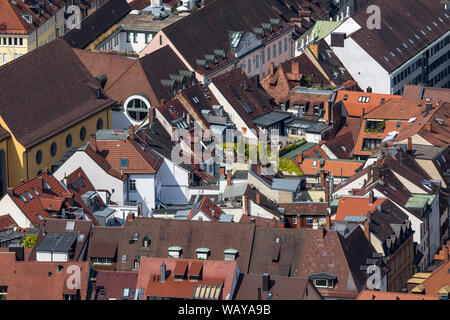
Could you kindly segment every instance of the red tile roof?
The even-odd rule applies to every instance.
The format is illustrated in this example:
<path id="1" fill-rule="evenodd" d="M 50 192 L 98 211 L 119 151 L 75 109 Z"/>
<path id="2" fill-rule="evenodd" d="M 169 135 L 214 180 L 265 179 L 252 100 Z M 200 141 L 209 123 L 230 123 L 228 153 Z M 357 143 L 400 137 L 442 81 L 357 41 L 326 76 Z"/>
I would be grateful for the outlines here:
<path id="1" fill-rule="evenodd" d="M 340 196 L 339 199 L 338 206 L 335 217 L 335 221 L 345 221 L 345 217 L 350 216 L 357 216 L 361 217 L 362 216 L 367 217 L 368 211 L 372 212 L 377 210 L 378 206 L 384 203 L 387 200 L 383 198 L 375 198 L 372 204 L 369 203 L 369 197 L 354 197 Z"/>
<path id="2" fill-rule="evenodd" d="M 222 285 L 223 288 L 218 300 L 224 300 L 231 291 L 233 282 L 238 279 L 234 279 L 237 265 L 236 261 L 224 261 L 204 260 L 200 261 L 202 265 L 202 271 L 200 281 L 189 281 L 186 278 L 182 281 L 174 279 L 176 267 L 181 265 L 188 270 L 188 273 L 194 273 L 198 271 L 199 265 L 199 260 L 187 259 L 163 258 L 156 258 L 142 257 L 140 263 L 140 267 L 137 285 L 138 288 L 145 288 L 144 295 L 149 296 L 187 298 L 192 299 L 194 292 L 194 287 L 199 284 Z M 166 266 L 166 282 L 160 283 L 161 269 L 161 264 L 164 262 Z"/>
<path id="3" fill-rule="evenodd" d="M 202 200 L 197 205 L 192 208 L 188 216 L 187 215 L 187 220 L 189 220 L 193 218 L 197 213 L 202 212 L 207 215 L 210 219 L 214 221 L 218 221 L 219 220 L 221 215 L 224 214 L 223 210 L 212 201 L 209 197 L 205 196 L 204 196 Z"/>
<path id="4" fill-rule="evenodd" d="M 312 175 L 314 176 L 319 174 L 319 171 L 328 171 L 329 175 L 333 175 L 335 177 L 351 177 L 356 173 L 358 169 L 362 167 L 364 162 L 362 161 L 350 160 L 328 159 L 306 158 L 302 162 L 298 164 L 304 175 Z M 323 161 L 323 166 L 320 165 L 321 161 Z"/>
<path id="5" fill-rule="evenodd" d="M 382 98 L 385 102 L 391 99 L 401 99 L 402 97 L 398 95 L 391 95 L 374 93 L 360 92 L 356 91 L 338 90 L 335 100 L 336 103 L 342 101 L 346 109 L 349 116 L 354 117 L 359 117 L 363 115 L 363 112 L 367 113 L 371 111 L 382 103 Z M 361 97 L 369 97 L 369 102 L 360 102 Z"/>
<path id="6" fill-rule="evenodd" d="M 74 292 L 67 287 L 67 283 L 71 283 L 69 278 L 73 274 L 67 272 L 70 266 L 80 267 L 80 295 L 81 299 L 86 300 L 89 268 L 89 263 L 72 261 L 68 262 L 46 262 L 24 261 L 15 261 L 15 253 L 0 253 L 0 283 L 8 287 L 7 296 L 7 300 L 63 300 L 63 293 Z M 63 268 L 61 272 L 57 271 L 60 264 Z"/>
<path id="7" fill-rule="evenodd" d="M 13 200 L 20 209 L 34 225 L 41 224 L 41 219 L 37 216 L 39 215 L 43 218 L 50 218 L 51 214 L 47 211 L 59 211 L 62 207 L 63 203 L 69 196 L 66 190 L 60 182 L 52 175 L 46 172 L 44 172 L 38 176 L 20 185 L 13 189 L 11 196 Z M 22 195 L 28 201 L 24 202 L 18 195 Z M 50 186 L 50 190 L 45 187 L 44 183 L 46 183 Z M 43 185 L 40 185 L 40 179 L 43 180 Z M 39 194 L 38 196 L 34 191 L 35 189 Z M 32 199 L 27 193 L 31 194 Z"/>
<path id="8" fill-rule="evenodd" d="M 88 154 L 105 172 L 114 177 L 121 180 L 125 181 L 128 177 L 126 175 L 122 174 L 111 166 L 103 155 L 99 153 L 95 150 L 89 146 L 88 145 L 85 149 L 86 154 Z"/>
<path id="9" fill-rule="evenodd" d="M 0 232 L 3 231 L 11 229 L 18 226 L 8 213 L 5 215 L 0 216 Z"/>
<path id="10" fill-rule="evenodd" d="M 358 295 L 357 300 L 438 300 L 437 296 L 415 294 L 407 293 L 388 292 L 378 291 L 364 290 Z"/>

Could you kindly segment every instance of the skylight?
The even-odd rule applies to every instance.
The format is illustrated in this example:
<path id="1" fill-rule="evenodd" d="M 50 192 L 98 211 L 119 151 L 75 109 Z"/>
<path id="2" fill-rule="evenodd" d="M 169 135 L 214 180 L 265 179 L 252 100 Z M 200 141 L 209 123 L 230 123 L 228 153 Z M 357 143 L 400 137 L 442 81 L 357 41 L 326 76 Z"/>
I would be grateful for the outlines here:
<path id="1" fill-rule="evenodd" d="M 416 39 L 420 39 L 420 37 L 416 34 L 414 35 Z"/>
<path id="2" fill-rule="evenodd" d="M 193 102 L 196 104 L 198 104 L 200 102 L 197 96 L 193 96 L 195 97 L 192 97 Z"/>
<path id="3" fill-rule="evenodd" d="M 402 52 L 400 48 L 396 48 L 396 49 L 399 53 L 403 53 Z"/>
<path id="4" fill-rule="evenodd" d="M 27 203 L 29 201 L 25 198 L 24 194 L 20 194 L 19 197 L 24 203 Z"/>
<path id="5" fill-rule="evenodd" d="M 48 190 L 51 190 L 51 188 L 47 182 L 45 180 L 43 183 L 44 188 Z"/>
<path id="6" fill-rule="evenodd" d="M 38 191 L 33 187 L 32 186 L 32 191 L 37 195 L 35 196 L 39 196 L 40 195 Z"/>
<path id="7" fill-rule="evenodd" d="M 426 27 L 430 32 L 432 30 L 431 27 L 427 26 Z"/>
<path id="8" fill-rule="evenodd" d="M 408 39 L 411 44 L 414 44 L 414 41 L 413 40 L 409 38 L 410 39 Z"/>
<path id="9" fill-rule="evenodd" d="M 395 54 L 392 52 L 390 52 L 391 56 L 395 57 Z"/>
<path id="10" fill-rule="evenodd" d="M 442 24 L 444 22 L 442 18 L 439 17 L 438 19 Z"/>
<path id="11" fill-rule="evenodd" d="M 384 57 L 385 61 L 389 62 L 390 61 L 385 55 Z"/>
<path id="12" fill-rule="evenodd" d="M 431 23 L 436 27 L 438 27 L 438 24 L 434 21 Z"/>
<path id="13" fill-rule="evenodd" d="M 404 48 L 408 48 L 409 47 L 405 44 L 407 43 L 402 43 L 402 44 Z"/>
<path id="14" fill-rule="evenodd" d="M 426 35 L 426 33 L 422 30 L 419 31 L 424 35 Z"/>
<path id="15" fill-rule="evenodd" d="M 81 177 L 77 178 L 77 180 L 78 184 L 82 187 L 86 186 L 85 185 Z"/>
<path id="16" fill-rule="evenodd" d="M 120 159 L 120 167 L 128 167 L 128 159 Z"/>
<path id="17" fill-rule="evenodd" d="M 25 194 L 31 201 L 34 197 L 32 195 L 29 191 L 25 191 Z"/>
<path id="18" fill-rule="evenodd" d="M 67 221 L 66 224 L 66 231 L 72 231 L 74 230 L 75 222 L 73 221 Z"/>

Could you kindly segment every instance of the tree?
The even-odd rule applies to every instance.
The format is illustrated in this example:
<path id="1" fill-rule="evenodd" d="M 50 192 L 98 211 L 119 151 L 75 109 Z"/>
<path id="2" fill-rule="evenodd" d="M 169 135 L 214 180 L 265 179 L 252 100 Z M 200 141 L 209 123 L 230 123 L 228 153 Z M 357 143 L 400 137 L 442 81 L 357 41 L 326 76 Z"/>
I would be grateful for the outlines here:
<path id="1" fill-rule="evenodd" d="M 23 244 L 25 248 L 33 248 L 36 242 L 37 236 L 38 235 L 25 235 L 24 239 L 23 240 Z"/>

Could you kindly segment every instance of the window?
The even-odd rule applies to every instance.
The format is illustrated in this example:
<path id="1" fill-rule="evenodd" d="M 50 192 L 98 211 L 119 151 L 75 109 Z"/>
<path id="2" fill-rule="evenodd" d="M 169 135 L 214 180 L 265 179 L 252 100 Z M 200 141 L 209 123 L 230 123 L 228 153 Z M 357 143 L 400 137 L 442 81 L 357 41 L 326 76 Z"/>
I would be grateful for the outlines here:
<path id="1" fill-rule="evenodd" d="M 293 225 L 297 225 L 297 217 L 293 217 Z"/>
<path id="2" fill-rule="evenodd" d="M 129 295 L 129 288 L 124 288 L 123 291 L 123 297 L 128 297 Z"/>
<path id="3" fill-rule="evenodd" d="M 24 192 L 27 197 L 31 200 L 34 198 L 30 192 L 28 191 L 26 191 Z"/>
<path id="4" fill-rule="evenodd" d="M 271 51 L 269 46 L 267 49 L 267 61 L 269 62 L 271 58 Z"/>
<path id="5" fill-rule="evenodd" d="M 137 41 L 138 37 L 138 33 L 133 33 L 133 41 L 134 43 L 138 43 L 138 39 Z"/>
<path id="6" fill-rule="evenodd" d="M 145 43 L 149 43 L 150 42 L 151 34 L 150 33 L 146 33 L 145 36 Z"/>
<path id="7" fill-rule="evenodd" d="M 130 117 L 131 118 L 136 121 L 141 121 L 145 119 L 147 117 L 148 113 L 148 108 L 146 104 L 143 100 L 136 98 L 137 99 L 133 99 L 127 103 L 126 107 L 127 113 Z"/>
<path id="8" fill-rule="evenodd" d="M 288 49 L 288 39 L 286 38 L 284 38 L 284 51 L 286 52 Z"/>
<path id="9" fill-rule="evenodd" d="M 120 167 L 128 167 L 128 159 L 120 159 Z"/>
<path id="10" fill-rule="evenodd" d="M 80 130 L 79 134 L 80 140 L 80 141 L 84 141 L 86 137 L 86 128 L 83 126 Z"/>
<path id="11" fill-rule="evenodd" d="M 132 191 L 135 191 L 136 189 L 136 180 L 132 179 L 130 179 L 130 183 L 129 187 L 130 189 L 128 190 Z"/>
<path id="12" fill-rule="evenodd" d="M 38 150 L 36 154 L 36 163 L 37 165 L 41 164 L 42 160 L 42 151 L 40 150 Z"/>
<path id="13" fill-rule="evenodd" d="M 4 53 L 3 56 L 3 62 L 8 62 L 8 57 L 6 53 Z"/>
<path id="14" fill-rule="evenodd" d="M 161 46 L 162 44 L 162 35 L 159 36 L 159 42 Z"/>
<path id="15" fill-rule="evenodd" d="M 265 62 L 265 50 L 262 50 L 261 53 L 261 64 L 262 66 Z"/>
<path id="16" fill-rule="evenodd" d="M 67 149 L 68 147 L 69 149 L 72 145 L 72 135 L 70 134 L 69 133 L 66 137 L 66 141 L 65 141 Z"/>
<path id="17" fill-rule="evenodd" d="M 282 41 L 280 40 L 278 44 L 278 54 L 281 55 L 282 53 Z"/>
<path id="18" fill-rule="evenodd" d="M 53 158 L 56 154 L 57 150 L 57 146 L 56 142 L 53 142 L 51 145 L 50 149 L 50 153 Z"/>
<path id="19" fill-rule="evenodd" d="M 251 59 L 248 59 L 248 73 L 251 73 Z"/>
<path id="20" fill-rule="evenodd" d="M 98 129 L 96 130 L 99 130 L 103 129 L 103 119 L 101 118 L 99 118 L 97 122 L 96 128 Z"/>
<path id="21" fill-rule="evenodd" d="M 147 235 L 146 235 L 143 240 L 143 245 L 141 246 L 145 247 L 149 247 L 150 245 L 151 240 L 149 236 Z"/>
<path id="22" fill-rule="evenodd" d="M 327 288 L 328 286 L 327 280 L 323 279 L 316 279 L 315 278 L 314 283 L 316 287 Z"/>
<path id="23" fill-rule="evenodd" d="M 140 262 L 137 257 L 134 261 L 133 265 L 133 269 L 138 270 L 140 266 Z"/>
<path id="24" fill-rule="evenodd" d="M 129 43 L 131 42 L 131 33 L 129 32 L 126 33 L 127 38 L 126 42 Z"/>
<path id="25" fill-rule="evenodd" d="M 258 67 L 259 69 L 259 55 L 256 55 L 254 59 L 254 64 L 255 72 Z"/>
<path id="26" fill-rule="evenodd" d="M 312 225 L 314 221 L 312 217 L 307 217 L 306 220 L 307 225 Z"/>
<path id="27" fill-rule="evenodd" d="M 276 56 L 276 44 L 273 44 L 272 50 L 273 48 L 272 53 L 274 59 Z"/>
<path id="28" fill-rule="evenodd" d="M 122 255 L 121 262 L 124 263 L 126 262 L 127 258 L 127 256 L 126 255 Z"/>

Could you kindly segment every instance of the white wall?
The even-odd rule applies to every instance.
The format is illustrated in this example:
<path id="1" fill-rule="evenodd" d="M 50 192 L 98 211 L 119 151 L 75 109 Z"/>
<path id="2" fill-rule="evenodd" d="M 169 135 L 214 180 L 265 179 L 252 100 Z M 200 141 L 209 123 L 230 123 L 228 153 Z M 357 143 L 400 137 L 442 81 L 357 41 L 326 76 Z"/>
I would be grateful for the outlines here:
<path id="1" fill-rule="evenodd" d="M 250 216 L 261 217 L 261 218 L 272 219 L 275 217 L 272 213 L 268 212 L 267 210 L 263 208 L 259 205 L 251 200 L 249 200 L 248 203 L 248 208 Z M 279 220 L 278 217 L 277 220 Z"/>
<path id="2" fill-rule="evenodd" d="M 31 228 L 34 226 L 31 222 L 27 217 L 21 210 L 13 200 L 9 194 L 5 194 L 1 200 L 0 201 L 0 216 L 8 215 L 8 213 L 11 217 L 19 227 L 24 228 Z"/>
<path id="3" fill-rule="evenodd" d="M 62 166 L 58 168 L 54 174 L 55 178 L 61 181 L 65 176 L 69 176 L 72 172 L 81 167 L 93 185 L 96 190 L 108 190 L 111 195 L 111 201 L 121 204 L 125 201 L 127 201 L 126 196 L 126 182 L 112 176 L 107 173 L 88 155 L 83 151 L 78 150 L 70 158 L 66 160 Z"/>
<path id="4" fill-rule="evenodd" d="M 143 212 L 144 216 L 148 215 L 150 211 L 156 207 L 156 193 L 157 195 L 155 176 L 154 174 L 130 174 L 128 177 L 129 181 L 134 179 L 136 182 L 136 190 L 132 191 L 128 189 L 128 197 L 129 201 L 136 201 L 136 203 L 142 202 Z M 128 186 L 129 189 L 129 183 Z"/>
<path id="5" fill-rule="evenodd" d="M 175 164 L 168 159 L 164 158 L 164 160 L 159 170 L 160 174 L 161 188 L 162 186 L 161 195 L 161 202 L 169 204 L 187 204 L 189 201 L 190 192 L 189 194 L 189 172 Z"/>

